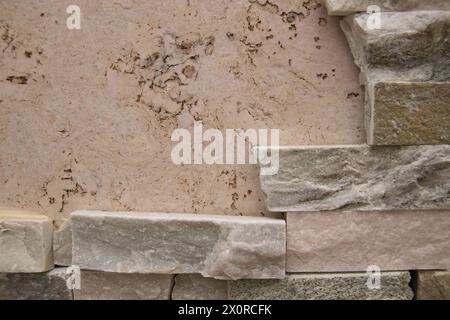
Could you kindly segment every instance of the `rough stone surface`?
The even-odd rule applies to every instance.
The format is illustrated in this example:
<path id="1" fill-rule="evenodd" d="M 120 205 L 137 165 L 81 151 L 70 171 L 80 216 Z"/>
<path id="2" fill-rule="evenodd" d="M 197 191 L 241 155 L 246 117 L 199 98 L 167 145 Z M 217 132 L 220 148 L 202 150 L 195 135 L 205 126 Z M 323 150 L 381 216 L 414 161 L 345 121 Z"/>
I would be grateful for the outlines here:
<path id="1" fill-rule="evenodd" d="M 363 212 L 353 211 L 343 212 L 339 211 L 331 212 L 299 212 L 287 214 L 287 272 L 331 272 L 366 271 L 368 266 L 377 265 L 383 270 L 390 270 L 445 269 L 450 267 L 450 211 L 391 211 Z"/>
<path id="2" fill-rule="evenodd" d="M 40 272 L 44 272 L 53 268 L 52 245 L 52 238 L 53 228 L 52 221 L 44 215 L 20 210 L 0 210 L 0 273 Z"/>
<path id="3" fill-rule="evenodd" d="M 81 273 L 81 284 L 80 288 L 73 291 L 75 300 L 169 300 L 173 281 L 173 275 L 143 274 L 133 274 L 115 273 L 92 271 L 87 271 L 83 270 Z"/>
<path id="4" fill-rule="evenodd" d="M 387 272 L 381 273 L 380 284 L 380 289 L 369 289 L 367 285 L 368 277 L 367 273 L 350 273 L 332 274 L 322 273 L 300 274 L 288 274 L 284 280 L 251 280 L 229 281 L 229 298 L 239 300 L 245 299 L 252 300 L 267 300 L 271 299 L 278 300 L 347 300 L 355 299 L 360 300 L 385 300 L 389 299 L 408 300 L 412 299 L 413 293 L 411 289 L 408 285 L 410 278 L 409 272 Z"/>
<path id="5" fill-rule="evenodd" d="M 447 269 L 447 271 L 417 271 L 416 288 L 416 299 L 421 300 L 450 300 L 450 273 Z"/>
<path id="6" fill-rule="evenodd" d="M 368 138 L 368 143 L 375 145 L 409 145 L 432 144 L 450 144 L 450 83 L 440 83 L 428 82 L 426 83 L 390 82 L 375 83 L 374 94 L 370 99 L 371 110 L 370 113 L 371 117 Z"/>
<path id="7" fill-rule="evenodd" d="M 330 15 L 336 15 L 345 16 L 357 12 L 366 12 L 370 5 L 377 5 L 382 11 L 400 11 L 433 10 L 450 10 L 450 2 L 447 0 L 378 0 L 324 0 L 327 10 Z"/>
<path id="8" fill-rule="evenodd" d="M 53 242 L 53 246 L 54 264 L 61 266 L 68 266 L 72 265 L 72 233 L 70 220 L 65 220 L 54 233 Z"/>
<path id="9" fill-rule="evenodd" d="M 343 209 L 374 210 L 405 209 L 450 209 L 450 145 L 387 147 L 371 147 L 364 145 L 349 146 L 279 147 L 279 172 L 273 175 L 260 175 L 262 188 L 267 197 L 266 203 L 270 211 L 313 211 Z"/>
<path id="10" fill-rule="evenodd" d="M 361 70 L 361 80 L 362 84 L 391 80 L 396 81 L 450 81 L 450 34 L 448 30 L 450 26 L 450 11 L 417 11 L 411 12 L 381 13 L 381 19 L 382 29 L 370 29 L 367 23 L 368 14 L 357 14 L 342 19 L 341 26 L 347 38 L 356 63 Z"/>
<path id="11" fill-rule="evenodd" d="M 72 213 L 73 251 L 73 263 L 84 269 L 128 273 L 199 273 L 207 277 L 230 279 L 249 278 L 284 278 L 285 262 L 285 220 L 257 217 L 241 217 L 182 214 L 120 212 L 79 211 Z"/>
<path id="12" fill-rule="evenodd" d="M 195 274 L 180 274 L 175 277 L 175 284 L 172 293 L 172 300 L 226 300 L 228 297 L 228 282 L 224 280 L 220 280 L 202 277 L 201 275 Z"/>
<path id="13" fill-rule="evenodd" d="M 72 300 L 72 291 L 67 288 L 66 281 L 66 268 L 58 268 L 46 273 L 9 273 L 0 274 L 0 300 Z"/>
<path id="14" fill-rule="evenodd" d="M 227 128 L 280 128 L 280 143 L 321 144 L 363 143 L 365 136 L 363 125 L 363 92 L 358 82 L 358 73 L 339 25 L 339 18 L 327 16 L 325 8 L 313 0 L 303 7 L 293 0 L 271 0 L 269 4 L 245 0 L 204 1 L 164 0 L 141 1 L 131 0 L 79 0 L 72 2 L 48 0 L 44 1 L 0 1 L 0 201 L 1 205 L 41 210 L 58 222 L 75 210 L 91 208 L 114 211 L 142 211 L 242 215 L 267 215 L 258 183 L 258 172 L 254 166 L 177 166 L 172 164 L 170 155 L 173 144 L 170 137 L 175 128 L 192 129 L 194 119 L 202 120 L 205 128 L 216 128 L 223 131 Z M 81 30 L 68 30 L 66 8 L 71 2 L 81 7 Z"/>

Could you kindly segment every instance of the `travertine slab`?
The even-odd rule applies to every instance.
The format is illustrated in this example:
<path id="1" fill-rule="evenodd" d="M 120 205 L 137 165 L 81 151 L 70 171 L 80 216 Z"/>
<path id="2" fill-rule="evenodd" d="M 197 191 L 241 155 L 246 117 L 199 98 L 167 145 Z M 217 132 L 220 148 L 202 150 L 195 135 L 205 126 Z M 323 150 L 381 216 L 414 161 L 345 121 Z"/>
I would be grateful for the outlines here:
<path id="1" fill-rule="evenodd" d="M 203 277 L 197 274 L 180 274 L 175 277 L 175 283 L 173 288 L 172 297 L 173 300 L 226 300 L 228 296 L 228 282 L 225 280 L 221 280 Z"/>
<path id="2" fill-rule="evenodd" d="M 411 289 L 408 285 L 410 278 L 409 272 L 386 272 L 380 275 L 380 289 L 370 289 L 367 284 L 368 277 L 367 273 L 322 273 L 300 274 L 288 274 L 284 280 L 242 280 L 229 282 L 229 298 L 237 300 L 334 300 L 386 300 L 390 299 L 409 300 L 414 296 Z"/>
<path id="3" fill-rule="evenodd" d="M 52 236 L 53 230 L 52 221 L 44 215 L 20 210 L 0 210 L 0 273 L 42 272 L 48 271 L 53 268 L 52 245 Z"/>
<path id="4" fill-rule="evenodd" d="M 416 288 L 416 299 L 421 300 L 450 300 L 450 273 L 447 269 L 447 271 L 417 271 Z"/>
<path id="5" fill-rule="evenodd" d="M 206 277 L 224 279 L 259 278 L 284 278 L 285 260 L 285 221 L 281 220 L 261 217 L 242 217 L 182 214 L 84 211 L 72 212 L 73 252 L 73 263 L 84 269 L 128 273 L 199 273 Z"/>
<path id="6" fill-rule="evenodd" d="M 77 300 L 169 300 L 173 281 L 173 275 L 116 273 L 93 271 L 83 271 L 81 273 L 81 284 L 80 289 L 74 289 L 74 299 Z"/>
<path id="7" fill-rule="evenodd" d="M 450 2 L 447 0 L 324 0 L 327 10 L 330 15 L 338 15 L 343 16 L 358 12 L 366 12 L 369 6 L 374 5 L 378 6 L 381 10 L 386 11 L 432 10 L 450 10 Z"/>
<path id="8" fill-rule="evenodd" d="M 54 264 L 61 266 L 68 266 L 72 265 L 72 236 L 71 225 L 70 220 L 66 220 L 60 225 L 58 229 L 54 231 L 53 242 L 53 246 Z"/>
<path id="9" fill-rule="evenodd" d="M 46 273 L 6 273 L 0 274 L 0 300 L 72 300 L 72 292 L 68 287 L 66 281 L 66 268 L 58 268 Z"/>
<path id="10" fill-rule="evenodd" d="M 270 211 L 314 211 L 344 209 L 372 210 L 413 209 L 443 209 L 450 208 L 450 145 L 387 147 L 370 147 L 366 145 L 350 145 L 346 146 L 304 146 L 278 147 L 280 165 L 278 173 L 274 175 L 260 175 L 262 188 L 266 195 L 266 204 Z"/>
<path id="11" fill-rule="evenodd" d="M 368 139 L 368 143 L 374 145 L 410 145 L 433 144 L 450 144 L 450 82 L 446 83 L 426 82 L 381 82 L 375 84 L 373 93 L 370 97 L 370 119 Z"/>
<path id="12" fill-rule="evenodd" d="M 450 211 L 423 211 L 359 212 L 355 211 L 339 212 L 303 212 L 287 214 L 287 272 L 331 272 L 364 271 L 371 265 L 377 265 L 383 270 L 398 270 L 441 269 L 450 268 Z"/>

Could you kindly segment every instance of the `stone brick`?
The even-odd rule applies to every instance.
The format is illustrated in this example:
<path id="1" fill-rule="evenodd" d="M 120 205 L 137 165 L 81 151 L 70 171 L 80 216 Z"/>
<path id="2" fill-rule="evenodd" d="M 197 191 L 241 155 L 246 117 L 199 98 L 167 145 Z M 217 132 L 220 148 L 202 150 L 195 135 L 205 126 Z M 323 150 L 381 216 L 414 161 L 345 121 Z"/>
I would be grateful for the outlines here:
<path id="1" fill-rule="evenodd" d="M 74 299 L 77 300 L 169 300 L 173 281 L 173 275 L 115 273 L 94 271 L 87 271 L 83 270 L 81 273 L 81 284 L 80 289 L 74 289 Z"/>
<path id="2" fill-rule="evenodd" d="M 222 279 L 257 278 L 284 278 L 285 260 L 285 220 L 259 217 L 242 217 L 183 214 L 121 212 L 79 211 L 72 214 L 73 250 L 73 263 L 84 269 L 128 273 L 199 273 L 204 276 Z"/>
<path id="3" fill-rule="evenodd" d="M 357 12 L 366 12 L 370 5 L 375 5 L 384 11 L 405 11 L 428 10 L 450 10 L 450 2 L 447 0 L 374 0 L 324 0 L 327 10 L 330 15 L 336 15 L 345 16 Z"/>
<path id="4" fill-rule="evenodd" d="M 4 273 L 0 274 L 0 300 L 72 300 L 72 291 L 67 287 L 66 280 L 66 268 L 58 268 L 46 273 Z"/>
<path id="5" fill-rule="evenodd" d="M 367 284 L 369 278 L 366 273 L 322 273 L 300 274 L 288 274 L 284 280 L 242 280 L 229 282 L 229 298 L 235 300 L 267 300 L 271 299 L 278 300 L 386 300 L 390 299 L 401 300 L 410 300 L 413 296 L 412 290 L 408 285 L 410 278 L 409 272 L 387 272 L 381 273 L 379 289 L 370 289 Z"/>
<path id="6" fill-rule="evenodd" d="M 261 186 L 267 197 L 266 203 L 269 210 L 282 212 L 291 211 L 314 211 L 344 209 L 372 210 L 415 209 L 450 209 L 450 203 L 450 145 L 420 146 L 402 146 L 371 147 L 364 145 L 348 145 L 346 146 L 296 146 L 279 148 L 279 172 L 273 175 L 260 175 Z"/>
<path id="7" fill-rule="evenodd" d="M 416 288 L 416 299 L 421 300 L 450 300 L 450 271 L 417 271 Z"/>
<path id="8" fill-rule="evenodd" d="M 356 211 L 340 212 L 303 212 L 287 214 L 287 272 L 331 272 L 366 271 L 368 266 L 377 265 L 383 270 L 393 271 L 398 270 L 439 269 L 450 268 L 450 239 L 449 235 L 450 225 L 450 211 L 392 211 L 360 212 Z"/>
<path id="9" fill-rule="evenodd" d="M 42 272 L 48 271 L 53 268 L 52 245 L 52 236 L 53 230 L 52 221 L 45 216 L 37 213 L 15 210 L 0 210 L 0 273 Z"/>
<path id="10" fill-rule="evenodd" d="M 175 277 L 175 283 L 172 294 L 172 300 L 226 300 L 228 296 L 228 282 L 225 280 L 220 280 L 202 277 L 201 275 L 195 274 L 180 274 Z"/>
<path id="11" fill-rule="evenodd" d="M 53 242 L 53 246 L 54 264 L 61 266 L 68 266 L 72 265 L 72 236 L 71 225 L 70 220 L 65 220 L 54 233 Z"/>
<path id="12" fill-rule="evenodd" d="M 432 144 L 450 144 L 450 83 L 435 83 L 431 82 L 423 83 L 418 82 L 414 83 L 402 82 L 381 82 L 375 84 L 374 93 L 370 98 L 370 114 L 371 118 L 369 126 L 368 144 L 377 145 L 409 145 Z"/>

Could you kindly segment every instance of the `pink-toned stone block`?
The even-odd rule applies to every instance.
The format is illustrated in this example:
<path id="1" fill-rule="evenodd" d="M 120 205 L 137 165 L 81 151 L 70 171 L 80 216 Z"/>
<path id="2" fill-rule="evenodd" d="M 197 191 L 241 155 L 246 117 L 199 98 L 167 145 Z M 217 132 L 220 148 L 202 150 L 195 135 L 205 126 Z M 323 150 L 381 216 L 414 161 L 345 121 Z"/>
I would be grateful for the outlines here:
<path id="1" fill-rule="evenodd" d="M 435 210 L 429 211 L 419 211 L 369 212 L 343 211 L 287 213 L 287 272 L 326 272 L 365 271 L 369 265 L 377 265 L 383 270 L 446 269 L 450 268 L 450 211 Z"/>

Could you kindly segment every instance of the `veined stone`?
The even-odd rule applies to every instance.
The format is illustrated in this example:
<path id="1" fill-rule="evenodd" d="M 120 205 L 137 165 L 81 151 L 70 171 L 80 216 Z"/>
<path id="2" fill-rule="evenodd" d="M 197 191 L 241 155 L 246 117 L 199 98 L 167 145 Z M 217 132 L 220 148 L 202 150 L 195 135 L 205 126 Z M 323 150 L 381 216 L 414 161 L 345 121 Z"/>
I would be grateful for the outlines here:
<path id="1" fill-rule="evenodd" d="M 172 300 L 226 300 L 228 296 L 228 282 L 225 280 L 221 280 L 203 277 L 197 274 L 180 274 L 175 277 L 175 283 L 172 294 Z"/>
<path id="2" fill-rule="evenodd" d="M 410 278 L 409 272 L 382 272 L 380 278 L 379 289 L 368 286 L 368 280 L 372 283 L 367 273 L 322 273 L 300 274 L 288 274 L 284 280 L 242 280 L 229 282 L 229 298 L 235 300 L 349 300 L 386 300 L 390 299 L 403 300 L 411 300 L 414 294 L 408 285 Z"/>
<path id="3" fill-rule="evenodd" d="M 70 220 L 65 220 L 60 226 L 54 233 L 53 242 L 53 246 L 54 264 L 61 266 L 72 266 L 72 236 L 71 225 Z"/>
<path id="4" fill-rule="evenodd" d="M 52 236 L 53 230 L 52 221 L 44 215 L 31 212 L 16 210 L 0 210 L 0 273 L 42 272 L 48 271 L 53 268 L 52 245 Z"/>
<path id="5" fill-rule="evenodd" d="M 0 300 L 72 300 L 72 292 L 68 287 L 66 281 L 66 268 L 58 268 L 46 273 L 6 273 L 0 274 Z"/>
<path id="6" fill-rule="evenodd" d="M 362 85 L 373 82 L 390 80 L 397 81 L 448 81 L 450 77 L 450 34 L 448 30 L 450 26 L 450 11 L 416 11 L 408 12 L 380 13 L 382 28 L 371 28 L 367 21 L 369 18 L 369 14 L 359 14 L 346 17 L 341 21 L 341 26 L 347 38 L 356 63 L 362 71 L 361 79 Z"/>
<path id="7" fill-rule="evenodd" d="M 416 288 L 416 299 L 421 300 L 450 300 L 450 273 L 447 269 L 447 271 L 417 271 Z"/>
<path id="8" fill-rule="evenodd" d="M 450 211 L 430 210 L 432 211 L 390 211 L 362 212 L 354 211 L 342 212 L 338 211 L 328 212 L 300 212 L 287 214 L 287 272 L 329 272 L 366 271 L 369 265 L 376 265 L 382 269 L 391 271 L 400 270 L 439 269 L 450 268 Z"/>
<path id="9" fill-rule="evenodd" d="M 262 188 L 266 195 L 266 205 L 270 211 L 314 211 L 344 209 L 374 210 L 411 209 L 450 209 L 450 145 L 387 147 L 370 147 L 366 145 L 348 145 L 346 146 L 313 146 L 279 147 L 279 172 L 273 175 L 260 175 Z"/>
<path id="10" fill-rule="evenodd" d="M 77 211 L 72 214 L 73 250 L 73 263 L 84 269 L 128 273 L 199 273 L 206 277 L 222 279 L 258 278 L 283 278 L 285 266 L 285 220 L 268 218 L 180 214 L 121 212 Z"/>
<path id="11" fill-rule="evenodd" d="M 450 2 L 446 0 L 373 0 L 324 0 L 329 15 L 336 15 L 345 16 L 357 12 L 366 12 L 369 6 L 374 5 L 378 6 L 382 11 L 406 11 L 429 10 L 450 10 Z"/>
<path id="12" fill-rule="evenodd" d="M 81 284 L 80 289 L 74 289 L 74 299 L 77 300 L 169 300 L 173 281 L 173 275 L 143 274 L 131 274 L 90 271 L 81 271 Z"/>
<path id="13" fill-rule="evenodd" d="M 375 84 L 374 91 L 370 98 L 371 118 L 369 126 L 368 143 L 374 145 L 409 145 L 432 144 L 450 144 L 450 83 L 436 83 L 430 82 L 422 83 L 418 82 L 414 83 L 402 82 L 381 82 Z"/>

